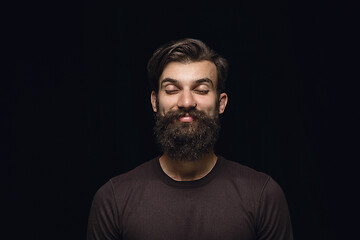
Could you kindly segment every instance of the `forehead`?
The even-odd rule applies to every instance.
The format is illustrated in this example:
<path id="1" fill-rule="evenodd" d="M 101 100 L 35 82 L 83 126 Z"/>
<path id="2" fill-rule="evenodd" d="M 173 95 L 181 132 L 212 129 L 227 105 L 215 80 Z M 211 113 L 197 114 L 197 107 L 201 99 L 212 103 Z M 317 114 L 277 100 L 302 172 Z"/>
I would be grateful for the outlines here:
<path id="1" fill-rule="evenodd" d="M 175 79 L 179 81 L 195 81 L 199 79 L 207 78 L 211 80 L 215 86 L 217 82 L 217 71 L 216 67 L 214 63 L 210 61 L 204 60 L 205 61 L 193 62 L 171 62 L 166 65 L 159 79 L 160 84 L 166 78 L 170 78 Z"/>

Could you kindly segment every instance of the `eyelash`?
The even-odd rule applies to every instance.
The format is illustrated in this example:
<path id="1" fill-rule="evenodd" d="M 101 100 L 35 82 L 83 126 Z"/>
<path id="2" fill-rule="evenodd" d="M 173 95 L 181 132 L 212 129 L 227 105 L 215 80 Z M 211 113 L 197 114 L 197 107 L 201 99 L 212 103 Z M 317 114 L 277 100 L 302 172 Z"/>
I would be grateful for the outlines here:
<path id="1" fill-rule="evenodd" d="M 166 94 L 171 94 L 169 95 L 174 94 L 178 92 L 178 90 L 165 90 Z"/>
<path id="2" fill-rule="evenodd" d="M 193 90 L 197 93 L 203 95 L 207 94 L 209 91 L 210 90 Z M 166 94 L 170 94 L 169 95 L 177 93 L 179 90 L 165 90 Z"/>
<path id="3" fill-rule="evenodd" d="M 195 90 L 195 92 L 196 92 L 203 95 L 207 94 L 209 91 L 210 90 Z"/>

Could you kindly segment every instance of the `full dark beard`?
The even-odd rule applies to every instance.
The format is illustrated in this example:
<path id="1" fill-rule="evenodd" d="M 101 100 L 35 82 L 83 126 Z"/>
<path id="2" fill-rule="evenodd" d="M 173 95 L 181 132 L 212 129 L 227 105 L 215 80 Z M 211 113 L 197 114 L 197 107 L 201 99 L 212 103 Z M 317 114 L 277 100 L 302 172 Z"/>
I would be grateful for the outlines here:
<path id="1" fill-rule="evenodd" d="M 188 110 L 182 110 L 181 109 L 174 111 L 169 111 L 163 117 L 158 113 L 156 114 L 156 118 L 154 130 L 157 141 L 162 151 L 168 154 L 171 159 L 183 161 L 194 161 L 198 160 L 213 149 L 219 134 L 220 127 L 218 115 L 214 118 L 210 117 L 205 113 L 194 109 Z M 193 118 L 193 122 L 180 122 L 178 118 L 185 116 L 186 112 Z"/>

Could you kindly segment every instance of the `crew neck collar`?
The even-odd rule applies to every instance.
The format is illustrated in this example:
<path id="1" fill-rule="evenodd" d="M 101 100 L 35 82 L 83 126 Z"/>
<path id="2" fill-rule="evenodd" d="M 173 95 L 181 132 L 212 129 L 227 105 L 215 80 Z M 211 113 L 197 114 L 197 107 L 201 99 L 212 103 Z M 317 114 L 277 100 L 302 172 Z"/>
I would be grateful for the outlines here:
<path id="1" fill-rule="evenodd" d="M 208 174 L 201 178 L 196 180 L 190 181 L 177 181 L 173 179 L 166 174 L 161 167 L 160 162 L 159 160 L 160 156 L 153 159 L 153 166 L 157 176 L 165 183 L 170 186 L 172 187 L 179 188 L 195 188 L 203 186 L 209 183 L 217 175 L 223 164 L 223 159 L 221 156 L 217 155 L 217 160 L 214 166 Z"/>

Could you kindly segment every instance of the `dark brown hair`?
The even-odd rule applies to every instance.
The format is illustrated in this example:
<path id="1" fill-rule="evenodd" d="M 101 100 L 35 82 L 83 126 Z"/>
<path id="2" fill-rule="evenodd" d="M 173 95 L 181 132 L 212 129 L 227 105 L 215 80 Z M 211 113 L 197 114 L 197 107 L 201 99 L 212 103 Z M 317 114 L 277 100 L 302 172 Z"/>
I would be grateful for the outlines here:
<path id="1" fill-rule="evenodd" d="M 217 90 L 218 94 L 222 93 L 225 89 L 225 82 L 227 77 L 228 65 L 227 60 L 208 47 L 206 44 L 199 40 L 187 38 L 188 39 L 184 39 L 170 42 L 162 46 L 155 51 L 149 61 L 147 67 L 148 77 L 152 88 L 157 94 L 159 89 L 159 79 L 166 65 L 171 62 L 196 62 L 206 60 L 210 61 L 214 63 L 217 69 L 217 75 L 218 79 Z"/>

